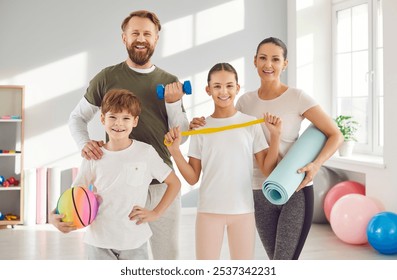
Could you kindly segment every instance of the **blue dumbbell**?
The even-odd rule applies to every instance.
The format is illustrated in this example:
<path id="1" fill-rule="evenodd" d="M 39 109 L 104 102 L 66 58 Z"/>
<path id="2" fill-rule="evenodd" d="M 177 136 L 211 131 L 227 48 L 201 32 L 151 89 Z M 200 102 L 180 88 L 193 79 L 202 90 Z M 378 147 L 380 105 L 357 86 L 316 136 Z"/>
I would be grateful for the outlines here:
<path id="1" fill-rule="evenodd" d="M 163 84 L 158 84 L 156 88 L 156 91 L 158 99 L 163 100 L 164 98 L 165 88 Z M 182 89 L 184 93 L 188 95 L 192 94 L 192 89 L 190 81 L 185 81 L 183 84 Z"/>

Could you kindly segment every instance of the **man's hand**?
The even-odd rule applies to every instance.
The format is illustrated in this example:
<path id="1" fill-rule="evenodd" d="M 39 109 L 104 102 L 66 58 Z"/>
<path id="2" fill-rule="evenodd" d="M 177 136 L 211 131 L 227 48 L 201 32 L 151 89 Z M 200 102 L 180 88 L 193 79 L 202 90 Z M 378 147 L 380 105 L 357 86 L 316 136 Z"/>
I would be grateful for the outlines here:
<path id="1" fill-rule="evenodd" d="M 183 85 L 179 82 L 173 82 L 175 83 L 167 84 L 165 87 L 164 98 L 166 103 L 173 103 L 181 99 L 184 93 L 183 92 Z"/>
<path id="2" fill-rule="evenodd" d="M 81 152 L 81 156 L 88 160 L 94 159 L 92 160 L 97 160 L 101 158 L 103 154 L 102 150 L 100 148 L 105 144 L 103 143 L 105 142 L 101 141 L 90 140 L 90 141 L 86 143 Z"/>

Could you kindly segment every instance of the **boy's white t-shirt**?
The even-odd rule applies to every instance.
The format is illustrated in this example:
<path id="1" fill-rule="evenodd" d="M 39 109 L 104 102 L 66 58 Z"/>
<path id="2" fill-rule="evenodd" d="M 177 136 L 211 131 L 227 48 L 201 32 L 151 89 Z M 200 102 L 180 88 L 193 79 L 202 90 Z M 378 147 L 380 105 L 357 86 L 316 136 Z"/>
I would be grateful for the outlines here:
<path id="1" fill-rule="evenodd" d="M 102 199 L 96 218 L 86 229 L 84 238 L 84 242 L 88 244 L 96 247 L 121 250 L 135 249 L 147 242 L 152 234 L 148 223 L 144 223 L 140 225 L 136 225 L 136 221 L 131 221 L 128 216 L 134 206 L 145 206 L 150 182 L 155 179 L 162 183 L 172 171 L 170 167 L 163 161 L 152 146 L 142 142 L 134 140 L 131 146 L 121 151 L 109 151 L 103 148 L 103 157 L 99 160 L 89 160 L 84 159 L 82 163 L 73 185 L 87 185 L 93 183 Z"/>
<path id="2" fill-rule="evenodd" d="M 287 152 L 294 142 L 298 139 L 302 121 L 304 120 L 303 113 L 318 104 L 314 99 L 299 89 L 289 87 L 282 95 L 274 99 L 268 100 L 263 100 L 259 98 L 257 90 L 243 94 L 238 100 L 236 104 L 236 107 L 240 112 L 260 118 L 267 112 L 268 112 L 281 118 L 282 122 L 282 127 L 279 151 L 280 160 L 284 157 Z M 254 168 L 253 189 L 262 189 L 262 185 L 266 178 L 254 162 Z M 270 133 L 264 124 L 261 124 L 262 129 L 268 142 L 270 143 Z"/>
<path id="3" fill-rule="evenodd" d="M 198 212 L 202 212 L 220 214 L 242 214 L 254 212 L 252 189 L 252 179 L 253 165 L 252 158 L 254 154 L 269 147 L 259 125 L 257 124 L 242 128 L 235 129 L 209 134 L 200 134 L 191 136 L 188 156 L 196 158 L 201 160 L 202 172 L 201 184 L 199 189 Z M 219 127 L 251 121 L 257 118 L 238 112 L 236 114 L 229 118 L 217 118 L 207 117 L 205 127 Z"/>

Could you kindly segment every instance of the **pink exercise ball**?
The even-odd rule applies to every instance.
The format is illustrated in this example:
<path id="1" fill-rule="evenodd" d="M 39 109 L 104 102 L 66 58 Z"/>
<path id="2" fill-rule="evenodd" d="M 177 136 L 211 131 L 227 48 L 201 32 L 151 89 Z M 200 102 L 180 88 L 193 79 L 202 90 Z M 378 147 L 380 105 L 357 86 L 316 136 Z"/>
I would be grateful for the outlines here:
<path id="1" fill-rule="evenodd" d="M 365 195 L 365 186 L 362 184 L 358 182 L 354 181 L 343 181 L 333 186 L 327 193 L 324 200 L 324 212 L 327 220 L 330 221 L 330 215 L 332 208 L 337 200 L 344 196 L 344 195 L 351 194 L 360 194 Z"/>
<path id="2" fill-rule="evenodd" d="M 377 204 L 370 198 L 361 194 L 348 194 L 336 201 L 331 211 L 330 222 L 332 230 L 338 238 L 346 243 L 356 245 L 365 244 L 368 242 L 367 233 L 366 233 L 368 224 L 372 217 L 382 211 Z"/>

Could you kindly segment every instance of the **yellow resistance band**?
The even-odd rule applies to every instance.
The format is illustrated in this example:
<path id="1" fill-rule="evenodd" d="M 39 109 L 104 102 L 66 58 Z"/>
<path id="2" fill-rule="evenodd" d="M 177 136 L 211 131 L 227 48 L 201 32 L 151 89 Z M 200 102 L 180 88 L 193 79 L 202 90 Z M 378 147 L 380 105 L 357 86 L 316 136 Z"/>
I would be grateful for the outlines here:
<path id="1" fill-rule="evenodd" d="M 248 126 L 261 123 L 265 121 L 265 119 L 258 119 L 256 120 L 238 124 L 224 126 L 220 127 L 210 128 L 204 128 L 202 129 L 185 131 L 181 132 L 182 137 L 183 136 L 187 136 L 201 134 L 207 134 L 214 133 L 227 130 L 245 127 Z M 169 146 L 173 143 L 168 142 L 165 138 L 163 143 L 167 146 Z"/>

